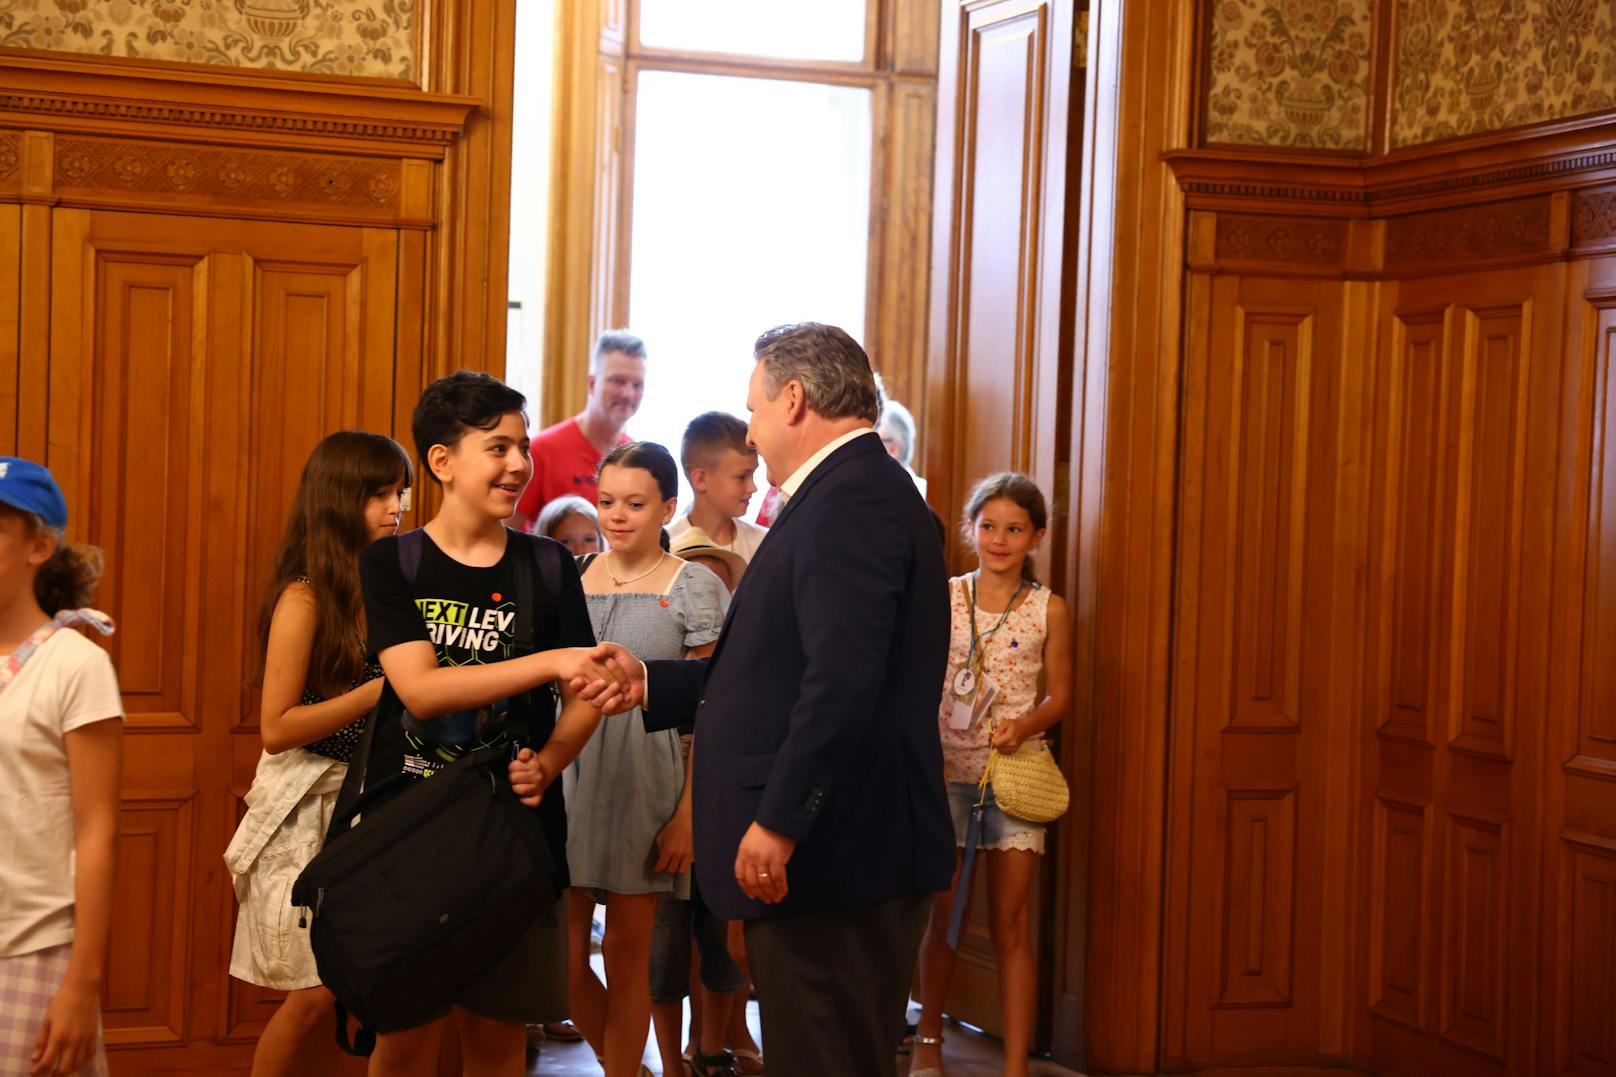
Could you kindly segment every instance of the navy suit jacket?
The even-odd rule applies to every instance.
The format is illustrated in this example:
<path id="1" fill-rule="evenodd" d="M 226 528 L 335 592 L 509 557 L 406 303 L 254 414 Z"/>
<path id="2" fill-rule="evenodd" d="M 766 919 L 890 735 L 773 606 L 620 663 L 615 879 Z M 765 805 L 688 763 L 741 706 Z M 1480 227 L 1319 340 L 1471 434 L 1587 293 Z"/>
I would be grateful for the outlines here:
<path id="1" fill-rule="evenodd" d="M 744 573 L 711 659 L 649 663 L 648 730 L 695 723 L 693 798 L 695 868 L 703 899 L 720 919 L 746 919 L 825 912 L 948 888 L 955 862 L 955 839 L 945 790 L 938 718 L 951 629 L 946 570 L 933 519 L 909 476 L 874 436 L 860 435 L 823 460 L 789 501 Z M 733 865 L 741 838 L 754 821 L 798 842 L 787 867 L 788 896 L 772 907 L 747 898 L 734 879 Z"/>

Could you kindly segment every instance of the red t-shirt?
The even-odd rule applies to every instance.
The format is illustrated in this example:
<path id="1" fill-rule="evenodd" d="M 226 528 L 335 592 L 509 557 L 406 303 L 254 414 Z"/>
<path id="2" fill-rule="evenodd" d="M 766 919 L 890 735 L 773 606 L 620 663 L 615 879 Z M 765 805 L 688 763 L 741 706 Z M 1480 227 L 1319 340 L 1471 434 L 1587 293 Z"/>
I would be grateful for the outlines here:
<path id="1" fill-rule="evenodd" d="M 585 436 L 574 416 L 542 431 L 531 440 L 533 475 L 518 503 L 518 511 L 530 522 L 535 521 L 546 503 L 569 494 L 577 494 L 593 505 L 598 494 L 597 471 L 603 456 Z M 625 434 L 620 437 L 619 445 L 632 440 Z"/>

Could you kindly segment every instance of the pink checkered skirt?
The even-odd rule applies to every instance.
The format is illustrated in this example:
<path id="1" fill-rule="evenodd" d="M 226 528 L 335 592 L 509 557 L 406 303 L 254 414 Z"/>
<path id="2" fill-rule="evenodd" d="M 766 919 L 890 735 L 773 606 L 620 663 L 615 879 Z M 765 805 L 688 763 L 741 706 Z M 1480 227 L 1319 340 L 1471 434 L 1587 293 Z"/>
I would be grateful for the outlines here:
<path id="1" fill-rule="evenodd" d="M 26 1075 L 32 1066 L 31 1058 L 43 1018 L 50 1003 L 65 977 L 71 952 L 71 944 L 65 944 L 14 957 L 0 957 L 0 1075 Z M 104 1048 L 98 1044 L 96 1053 L 90 1062 L 76 1072 L 77 1077 L 106 1077 L 108 1071 Z"/>

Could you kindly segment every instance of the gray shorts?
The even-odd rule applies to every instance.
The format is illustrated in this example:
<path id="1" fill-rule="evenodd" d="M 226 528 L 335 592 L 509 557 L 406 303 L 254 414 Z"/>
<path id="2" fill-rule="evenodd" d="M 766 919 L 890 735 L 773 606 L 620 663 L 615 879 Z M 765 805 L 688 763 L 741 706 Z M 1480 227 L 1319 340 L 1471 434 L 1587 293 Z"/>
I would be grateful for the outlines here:
<path id="1" fill-rule="evenodd" d="M 656 913 L 650 955 L 651 1001 L 659 1005 L 678 1003 L 690 994 L 691 943 L 693 938 L 700 956 L 699 976 L 702 983 L 710 992 L 727 994 L 739 991 L 747 981 L 747 975 L 734 960 L 728 949 L 728 922 L 714 918 L 699 900 L 684 901 L 671 894 L 662 894 Z"/>
<path id="2" fill-rule="evenodd" d="M 1010 817 L 997 806 L 990 783 L 986 792 L 986 805 L 983 817 L 979 849 L 996 851 L 1021 850 L 1040 854 L 1044 853 L 1045 825 Z M 964 848 L 972 809 L 981 795 L 976 784 L 949 782 L 947 788 L 958 848 Z"/>

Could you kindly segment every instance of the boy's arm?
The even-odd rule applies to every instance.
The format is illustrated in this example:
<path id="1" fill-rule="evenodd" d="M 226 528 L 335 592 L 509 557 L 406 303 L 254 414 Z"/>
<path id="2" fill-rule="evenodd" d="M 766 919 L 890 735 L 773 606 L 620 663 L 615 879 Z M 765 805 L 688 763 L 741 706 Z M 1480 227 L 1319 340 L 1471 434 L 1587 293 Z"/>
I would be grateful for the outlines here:
<path id="1" fill-rule="evenodd" d="M 418 718 L 429 719 L 486 705 L 558 679 L 586 681 L 600 695 L 613 699 L 621 695 L 625 678 L 610 658 L 620 649 L 613 646 L 551 650 L 491 664 L 460 667 L 440 667 L 425 624 L 413 599 L 413 590 L 399 566 L 396 539 L 373 542 L 361 556 L 361 582 L 370 641 L 388 679 L 405 707 Z"/>
<path id="2" fill-rule="evenodd" d="M 377 656 L 389 681 L 408 711 L 417 718 L 428 719 L 480 707 L 554 681 L 566 684 L 575 680 L 588 682 L 598 695 L 614 702 L 622 697 L 625 679 L 612 659 L 622 649 L 615 644 L 551 650 L 490 664 L 456 667 L 439 667 L 433 644 L 420 640 L 390 646 Z"/>
<path id="3" fill-rule="evenodd" d="M 526 806 L 537 807 L 545 790 L 576 758 L 595 731 L 602 717 L 602 712 L 583 699 L 568 685 L 564 683 L 560 686 L 562 705 L 557 722 L 544 746 L 536 752 L 525 747 L 509 765 L 509 775 L 513 789 Z"/>

